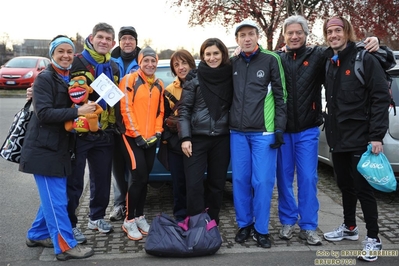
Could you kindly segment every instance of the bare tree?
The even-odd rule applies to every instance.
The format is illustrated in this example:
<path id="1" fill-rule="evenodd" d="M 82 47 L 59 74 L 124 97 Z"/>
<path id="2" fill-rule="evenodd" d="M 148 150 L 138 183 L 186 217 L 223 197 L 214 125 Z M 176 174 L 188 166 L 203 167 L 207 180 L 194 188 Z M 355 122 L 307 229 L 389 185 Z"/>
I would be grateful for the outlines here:
<path id="1" fill-rule="evenodd" d="M 399 1 L 391 0 L 351 0 L 349 1 L 331 1 L 331 8 L 335 14 L 349 18 L 353 25 L 357 36 L 363 38 L 371 35 L 378 36 L 383 43 L 389 46 L 393 49 L 399 49 L 399 31 L 398 33 L 399 24 L 398 20 L 399 16 Z"/>
<path id="2" fill-rule="evenodd" d="M 278 48 L 282 41 L 280 25 L 287 16 L 295 14 L 300 14 L 308 19 L 310 26 L 313 24 L 317 16 L 315 14 L 324 8 L 325 1 L 319 0 L 278 0 L 270 1 L 266 0 L 262 1 L 256 0 L 220 0 L 216 1 L 208 0 L 169 0 L 171 5 L 190 10 L 190 19 L 188 23 L 191 26 L 200 25 L 204 25 L 212 23 L 220 23 L 227 28 L 247 18 L 251 18 L 257 23 L 267 39 L 267 48 L 271 50 L 274 42 Z"/>
<path id="3" fill-rule="evenodd" d="M 370 32 L 374 35 L 386 40 L 387 43 L 398 42 L 399 32 L 398 34 L 399 1 L 395 0 L 348 0 L 344 1 L 328 0 L 216 0 L 168 0 L 172 7 L 177 7 L 180 11 L 189 9 L 190 17 L 188 24 L 191 26 L 219 23 L 226 28 L 230 28 L 244 19 L 249 18 L 253 20 L 257 23 L 267 39 L 267 47 L 270 51 L 273 47 L 278 47 L 282 44 L 283 40 L 281 32 L 281 25 L 286 17 L 296 14 L 303 15 L 308 21 L 308 23 L 311 31 L 316 19 L 324 19 L 335 14 L 349 16 L 354 26 L 359 37 L 363 37 L 365 32 Z"/>
<path id="4" fill-rule="evenodd" d="M 85 38 L 84 38 L 78 33 L 76 33 L 76 37 L 74 38 L 72 38 L 74 42 L 75 47 L 75 51 L 76 53 L 80 53 L 82 52 L 84 48 L 84 44 Z"/>
<path id="5" fill-rule="evenodd" d="M 152 39 L 145 39 L 144 42 L 143 47 L 140 48 L 146 48 L 144 47 L 150 46 L 151 48 L 152 43 Z"/>

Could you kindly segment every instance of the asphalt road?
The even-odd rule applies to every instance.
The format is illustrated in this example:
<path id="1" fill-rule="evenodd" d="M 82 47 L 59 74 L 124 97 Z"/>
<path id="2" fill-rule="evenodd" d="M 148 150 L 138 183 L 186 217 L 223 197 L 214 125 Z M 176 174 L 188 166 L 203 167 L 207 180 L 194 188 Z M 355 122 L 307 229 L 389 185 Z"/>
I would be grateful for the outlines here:
<path id="1" fill-rule="evenodd" d="M 175 266 L 184 265 L 278 265 L 282 266 L 295 265 L 304 266 L 315 265 L 315 259 L 319 259 L 318 252 L 328 247 L 327 245 L 316 248 L 299 251 L 290 248 L 280 249 L 242 248 L 235 252 L 219 252 L 212 256 L 207 257 L 178 259 L 174 258 L 159 258 L 148 255 L 142 252 L 135 254 L 126 254 L 119 256 L 96 255 L 86 260 L 73 260 L 65 262 L 53 261 L 44 261 L 40 259 L 43 253 L 52 253 L 42 248 L 28 248 L 25 244 L 26 233 L 38 209 L 39 201 L 36 186 L 32 176 L 18 171 L 18 165 L 1 159 L 0 161 L 0 265 L 76 265 L 171 265 Z M 14 115 L 25 103 L 25 98 L 0 98 L 0 143 L 4 141 Z M 372 264 L 376 265 L 398 265 L 399 257 L 385 257 Z M 340 265 L 347 265 L 355 263 L 351 265 L 364 265 L 368 263 L 352 260 Z M 323 259 L 330 258 L 323 255 Z M 326 265 L 336 265 L 334 264 L 323 264 Z"/>

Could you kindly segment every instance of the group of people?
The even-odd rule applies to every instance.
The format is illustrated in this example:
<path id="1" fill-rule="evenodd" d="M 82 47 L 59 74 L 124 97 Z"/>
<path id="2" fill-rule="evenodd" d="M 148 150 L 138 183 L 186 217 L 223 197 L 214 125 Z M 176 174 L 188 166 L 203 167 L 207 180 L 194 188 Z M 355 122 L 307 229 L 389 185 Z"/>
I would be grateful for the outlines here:
<path id="1" fill-rule="evenodd" d="M 300 228 L 299 237 L 311 245 L 322 245 L 321 239 L 317 234 L 319 204 L 317 198 L 317 158 L 319 127 L 323 122 L 321 100 L 321 85 L 325 85 L 328 110 L 324 118 L 328 142 L 331 148 L 338 185 L 342 192 L 344 215 L 343 224 L 333 231 L 323 234 L 327 241 L 358 240 L 358 231 L 356 224 L 356 201 L 360 200 L 366 223 L 367 236 L 364 242 L 365 254 L 358 257 L 371 262 L 378 258 L 368 251 L 382 249 L 381 241 L 378 237 L 377 206 L 372 189 L 356 170 L 356 164 L 370 142 L 375 154 L 382 152 L 382 141 L 388 126 L 388 111 L 389 101 L 387 85 L 382 68 L 377 59 L 367 53 L 365 57 L 365 85 L 358 81 L 354 73 L 354 56 L 357 50 L 352 25 L 343 17 L 333 17 L 324 23 L 324 36 L 329 48 L 307 46 L 306 41 L 309 31 L 306 20 L 300 15 L 286 18 L 282 28 L 286 45 L 284 50 L 276 53 L 263 49 L 259 44 L 259 29 L 253 21 L 244 20 L 235 28 L 235 37 L 240 51 L 231 58 L 225 45 L 219 38 L 208 38 L 200 46 L 200 62 L 197 68 L 193 56 L 184 49 L 176 51 L 171 57 L 170 64 L 172 72 L 176 77 L 172 84 L 165 84 L 155 76 L 158 59 L 156 52 L 150 47 L 140 49 L 137 45 L 137 32 L 132 26 L 122 27 L 118 35 L 120 45 L 113 50 L 115 34 L 113 28 L 105 23 L 97 24 L 85 42 L 84 51 L 74 56 L 74 44 L 64 36 L 57 36 L 50 44 L 50 56 L 52 63 L 36 80 L 33 87 L 34 118 L 29 125 L 20 166 L 21 171 L 34 174 L 41 201 L 37 217 L 28 232 L 26 244 L 30 246 L 54 247 L 57 259 L 85 258 L 94 254 L 91 248 L 78 245 L 86 242 L 86 238 L 76 226 L 78 220 L 75 214 L 83 188 L 83 177 L 87 159 L 90 173 L 90 217 L 88 227 L 108 234 L 114 227 L 104 219 L 109 200 L 112 171 L 114 178 L 114 207 L 110 215 L 110 221 L 123 220 L 122 228 L 131 240 L 141 240 L 150 228 L 144 213 L 148 178 L 154 163 L 157 143 L 167 144 L 168 164 L 173 180 L 174 214 L 176 221 L 206 211 L 218 224 L 228 166 L 231 159 L 233 175 L 233 196 L 238 228 L 235 241 L 241 244 L 252 236 L 259 247 L 270 248 L 272 244 L 268 230 L 273 189 L 277 179 L 279 217 L 281 225 L 278 237 L 288 240 L 292 238 L 297 224 Z M 103 99 L 98 102 L 104 110 L 99 119 L 100 131 L 79 134 L 66 132 L 61 127 L 64 122 L 94 111 L 98 94 L 94 93 L 90 96 L 92 101 L 73 110 L 67 90 L 70 77 L 85 76 L 90 83 L 103 72 L 125 93 L 119 103 L 110 108 Z M 371 52 L 379 49 L 378 38 L 365 39 L 367 49 Z M 293 186 L 295 175 L 298 185 L 298 200 L 294 197 Z"/>

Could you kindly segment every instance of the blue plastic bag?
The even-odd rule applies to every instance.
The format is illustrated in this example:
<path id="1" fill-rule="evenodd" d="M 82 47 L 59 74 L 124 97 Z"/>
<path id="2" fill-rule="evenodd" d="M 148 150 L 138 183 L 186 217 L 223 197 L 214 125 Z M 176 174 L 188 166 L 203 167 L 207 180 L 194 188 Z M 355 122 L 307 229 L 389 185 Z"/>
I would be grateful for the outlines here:
<path id="1" fill-rule="evenodd" d="M 397 186 L 397 182 L 395 177 L 391 166 L 388 160 L 384 154 L 380 153 L 377 155 L 372 153 L 372 146 L 373 145 L 369 144 L 366 152 L 364 152 L 357 166 L 357 169 L 362 176 L 367 180 L 372 187 L 380 191 L 385 192 L 391 192 L 396 191 Z"/>

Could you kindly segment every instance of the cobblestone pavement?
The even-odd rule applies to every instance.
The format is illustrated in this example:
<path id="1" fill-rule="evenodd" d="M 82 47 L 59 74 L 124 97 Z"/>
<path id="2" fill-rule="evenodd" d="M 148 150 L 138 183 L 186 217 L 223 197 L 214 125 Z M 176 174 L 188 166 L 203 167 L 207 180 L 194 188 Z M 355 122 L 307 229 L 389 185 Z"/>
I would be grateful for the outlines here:
<path id="1" fill-rule="evenodd" d="M 114 232 L 107 234 L 102 234 L 87 228 L 89 204 L 89 183 L 87 182 L 86 186 L 80 206 L 78 210 L 79 227 L 88 239 L 87 245 L 92 246 L 97 255 L 106 254 L 107 258 L 112 258 L 111 254 L 115 255 L 119 258 L 124 257 L 129 257 L 145 253 L 144 247 L 145 239 L 138 241 L 129 240 L 123 230 L 121 229 L 122 221 L 112 222 L 114 226 Z M 237 228 L 235 221 L 235 214 L 232 197 L 232 185 L 227 181 L 222 209 L 220 216 L 220 228 L 223 239 L 223 243 L 221 249 L 217 252 L 224 253 L 248 252 L 264 250 L 255 245 L 254 241 L 250 240 L 242 244 L 235 243 L 234 238 Z M 384 238 L 384 244 L 399 244 L 399 195 L 377 193 L 380 219 L 379 220 L 381 234 Z M 280 227 L 277 210 L 277 193 L 275 188 L 273 197 L 269 229 L 272 241 L 272 248 L 267 250 L 291 250 L 312 249 L 312 247 L 307 245 L 305 241 L 298 238 L 299 228 L 296 226 L 296 235 L 289 241 L 279 239 L 278 235 L 278 231 Z M 162 212 L 172 215 L 172 190 L 171 186 L 166 184 L 158 188 L 149 187 L 145 212 L 147 220 L 150 222 L 155 215 Z M 319 191 L 323 196 L 328 195 L 335 203 L 336 207 L 342 206 L 339 191 L 333 179 L 332 169 L 326 166 L 319 166 L 319 180 L 318 187 Z M 332 243 L 323 240 L 323 246 L 314 247 L 314 250 L 323 249 L 337 248 L 340 242 Z M 111 191 L 111 197 L 110 204 L 107 210 L 106 220 L 109 220 L 109 214 L 112 209 L 113 195 Z M 359 219 L 362 219 L 362 213 L 359 206 L 357 213 Z M 323 232 L 318 228 L 318 233 L 321 237 Z"/>
<path id="2" fill-rule="evenodd" d="M 375 195 L 377 199 L 379 215 L 379 225 L 380 235 L 387 239 L 393 244 L 399 244 L 399 191 L 391 193 L 386 193 L 375 191 Z M 337 203 L 342 206 L 341 194 L 333 178 L 333 172 L 332 168 L 324 165 L 319 167 L 319 179 L 318 188 L 322 191 Z M 361 218 L 364 221 L 362 212 L 360 207 L 360 203 L 358 203 L 357 210 L 357 217 Z"/>

